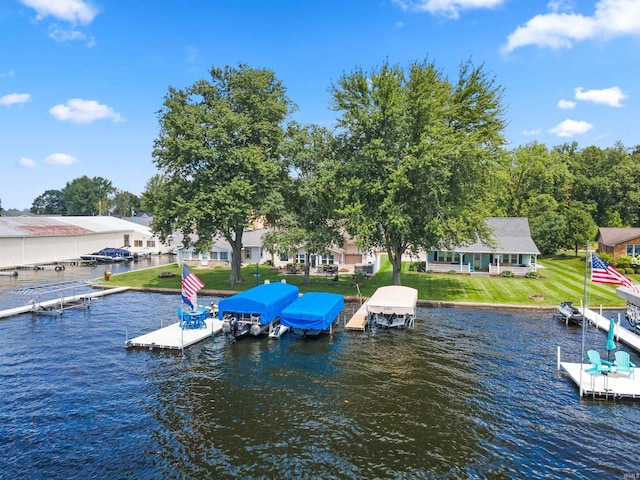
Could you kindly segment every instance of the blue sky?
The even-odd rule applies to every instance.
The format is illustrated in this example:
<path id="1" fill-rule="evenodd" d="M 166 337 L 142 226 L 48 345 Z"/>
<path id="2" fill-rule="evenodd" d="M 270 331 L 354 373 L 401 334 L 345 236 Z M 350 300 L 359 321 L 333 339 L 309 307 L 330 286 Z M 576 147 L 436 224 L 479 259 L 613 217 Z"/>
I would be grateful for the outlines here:
<path id="1" fill-rule="evenodd" d="M 3 208 L 29 208 L 35 198 L 50 189 L 61 189 L 70 181 L 82 175 L 105 177 L 117 188 L 140 196 L 147 182 L 157 171 L 150 156 L 158 130 L 157 113 L 170 86 L 183 88 L 207 76 L 209 68 L 241 63 L 273 70 L 298 108 L 292 119 L 332 127 L 336 114 L 328 109 L 330 84 L 358 67 L 371 71 L 385 61 L 407 67 L 411 61 L 429 59 L 454 81 L 461 63 L 469 59 L 489 72 L 503 88 L 510 148 L 536 141 L 552 146 L 574 141 L 582 148 L 592 145 L 608 148 L 620 140 L 627 148 L 640 144 L 638 137 L 640 110 L 640 0 L 393 0 L 255 1 L 243 0 L 1 0 L 0 9 L 0 198 Z"/>

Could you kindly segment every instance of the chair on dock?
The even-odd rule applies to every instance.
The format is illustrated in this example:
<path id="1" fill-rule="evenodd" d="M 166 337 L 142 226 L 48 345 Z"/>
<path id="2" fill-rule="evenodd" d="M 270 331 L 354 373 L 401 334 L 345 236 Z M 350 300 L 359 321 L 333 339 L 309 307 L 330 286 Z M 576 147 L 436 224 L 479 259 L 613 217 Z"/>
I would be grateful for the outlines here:
<path id="1" fill-rule="evenodd" d="M 599 352 L 595 350 L 587 350 L 587 356 L 592 366 L 584 371 L 587 373 L 592 373 L 595 377 L 603 373 L 610 373 L 612 370 L 613 363 L 601 359 Z"/>
<path id="2" fill-rule="evenodd" d="M 630 378 L 634 378 L 634 372 L 635 364 L 630 361 L 630 357 L 628 353 L 624 351 L 617 351 L 615 354 L 615 359 L 614 363 L 615 369 L 615 373 L 626 373 Z"/>

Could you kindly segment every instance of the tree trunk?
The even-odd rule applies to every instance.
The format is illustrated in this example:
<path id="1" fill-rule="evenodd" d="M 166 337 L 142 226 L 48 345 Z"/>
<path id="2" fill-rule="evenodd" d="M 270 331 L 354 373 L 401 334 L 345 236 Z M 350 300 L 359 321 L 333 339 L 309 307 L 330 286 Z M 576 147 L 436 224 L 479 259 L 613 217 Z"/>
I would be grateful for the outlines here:
<path id="1" fill-rule="evenodd" d="M 306 252 L 305 257 L 305 263 L 304 276 L 303 283 L 307 286 L 310 282 L 310 254 Z"/>
<path id="2" fill-rule="evenodd" d="M 393 285 L 401 285 L 401 276 L 402 256 L 402 252 L 397 251 L 400 249 L 393 249 L 387 248 L 389 259 L 392 265 L 392 281 Z"/>
<path id="3" fill-rule="evenodd" d="M 241 273 L 242 259 L 242 240 L 243 228 L 235 231 L 235 238 L 231 239 L 230 243 L 232 247 L 232 256 L 231 267 L 230 284 L 233 285 L 237 283 L 242 283 L 243 281 Z"/>

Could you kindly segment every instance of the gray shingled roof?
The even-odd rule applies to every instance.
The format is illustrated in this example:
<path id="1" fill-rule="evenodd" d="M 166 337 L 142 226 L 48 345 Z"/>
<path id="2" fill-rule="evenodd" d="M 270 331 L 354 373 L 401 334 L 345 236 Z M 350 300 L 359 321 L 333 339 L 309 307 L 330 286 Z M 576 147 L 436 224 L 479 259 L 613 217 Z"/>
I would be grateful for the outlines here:
<path id="1" fill-rule="evenodd" d="M 623 228 L 603 227 L 599 229 L 597 238 L 600 243 L 609 246 L 613 246 L 640 237 L 640 228 Z"/>
<path id="2" fill-rule="evenodd" d="M 509 217 L 503 218 L 493 217 L 487 219 L 487 224 L 493 231 L 493 237 L 497 244 L 496 248 L 492 248 L 478 241 L 468 246 L 460 246 L 455 248 L 453 252 L 468 253 L 509 253 L 540 254 L 539 250 L 532 239 L 527 218 L 519 217 Z"/>

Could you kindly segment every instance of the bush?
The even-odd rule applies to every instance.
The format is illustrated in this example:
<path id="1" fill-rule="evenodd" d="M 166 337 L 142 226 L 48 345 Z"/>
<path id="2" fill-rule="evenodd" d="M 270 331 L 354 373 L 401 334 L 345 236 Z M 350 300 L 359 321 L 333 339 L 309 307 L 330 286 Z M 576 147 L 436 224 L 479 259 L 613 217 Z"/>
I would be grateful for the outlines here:
<path id="1" fill-rule="evenodd" d="M 624 269 L 631 267 L 632 263 L 632 257 L 627 255 L 620 255 L 616 261 L 615 265 L 617 268 Z"/>
<path id="2" fill-rule="evenodd" d="M 539 277 L 539 276 L 538 272 L 532 271 L 531 272 L 527 272 L 525 275 L 525 278 L 534 279 L 538 279 Z"/>
<path id="3" fill-rule="evenodd" d="M 509 270 L 501 272 L 500 276 L 504 278 L 512 278 L 514 277 L 514 273 L 511 271 L 507 271 Z"/>
<path id="4" fill-rule="evenodd" d="M 635 272 L 634 268 L 629 267 L 624 269 L 626 275 L 627 274 L 634 274 Z"/>
<path id="5" fill-rule="evenodd" d="M 457 273 L 457 271 L 452 269 L 453 270 L 449 270 L 448 273 L 448 274 L 452 275 L 456 275 Z"/>

